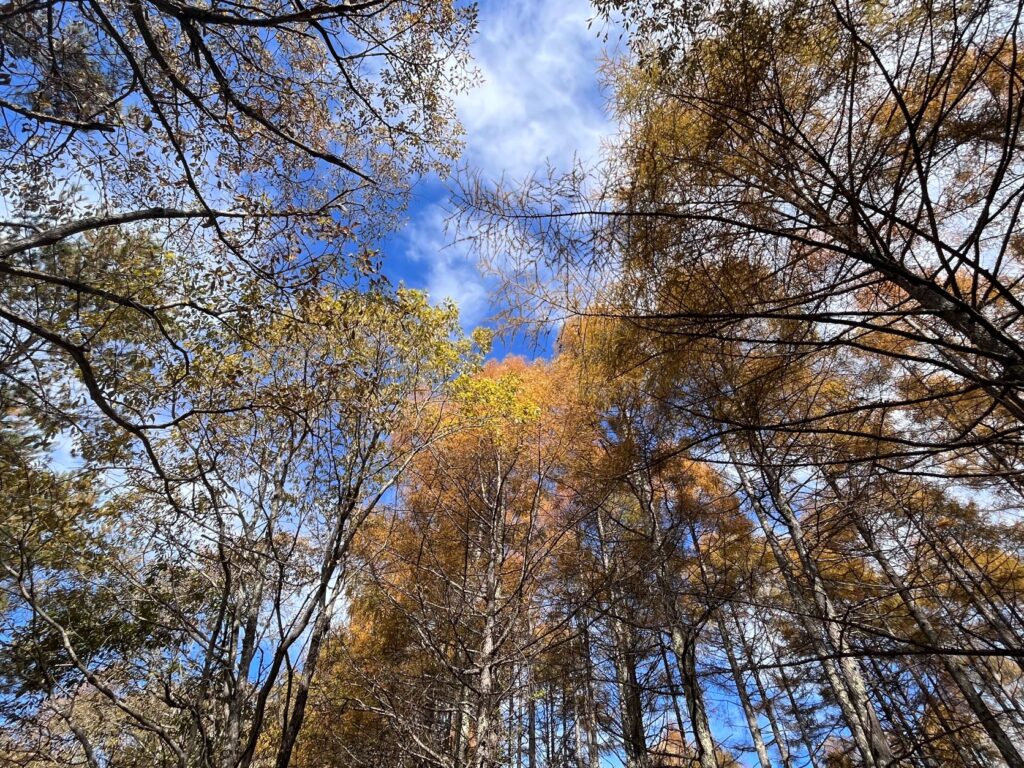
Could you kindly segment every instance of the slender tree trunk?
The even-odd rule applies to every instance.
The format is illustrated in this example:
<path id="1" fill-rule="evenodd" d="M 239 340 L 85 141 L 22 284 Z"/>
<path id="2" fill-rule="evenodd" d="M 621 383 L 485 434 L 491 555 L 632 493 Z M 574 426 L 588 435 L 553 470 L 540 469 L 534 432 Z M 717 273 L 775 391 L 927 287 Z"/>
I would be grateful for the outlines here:
<path id="1" fill-rule="evenodd" d="M 650 761 L 643 724 L 641 691 L 637 677 L 636 660 L 636 644 L 632 630 L 616 617 L 613 611 L 609 619 L 613 644 L 613 659 L 619 703 L 624 750 L 626 755 L 626 768 L 648 768 Z M 612 570 L 602 510 L 598 510 L 596 515 L 602 564 L 605 574 L 610 574 Z M 614 587 L 610 598 L 616 611 L 623 605 Z"/>
<path id="2" fill-rule="evenodd" d="M 673 650 L 678 666 L 696 751 L 698 765 L 702 768 L 717 768 L 717 757 L 713 738 L 707 716 L 703 693 L 696 669 L 696 631 L 684 625 L 666 558 L 660 557 L 656 572 L 656 577 L 669 626 Z M 633 487 L 634 493 L 649 519 L 651 544 L 653 552 L 660 553 L 666 549 L 665 538 L 657 511 L 653 503 L 653 494 L 648 491 L 646 485 L 637 483 Z"/>
<path id="3" fill-rule="evenodd" d="M 472 764 L 474 768 L 493 768 L 497 765 L 500 748 L 500 721 L 498 717 L 496 667 L 498 624 L 498 613 L 501 609 L 502 591 L 501 581 L 504 555 L 505 529 L 505 512 L 502 483 L 499 481 L 490 511 L 491 516 L 486 551 L 487 560 L 483 588 L 485 599 L 483 608 L 484 618 L 479 647 L 475 663 L 479 670 L 477 690 L 475 759 Z M 501 477 L 500 464 L 496 476 Z"/>
<path id="4" fill-rule="evenodd" d="M 545 688 L 545 704 L 546 716 L 545 720 L 546 728 L 546 765 L 550 768 L 556 767 L 556 725 L 554 701 L 554 695 L 551 683 L 549 681 Z"/>
<path id="5" fill-rule="evenodd" d="M 660 634 L 659 637 L 659 650 L 668 687 L 671 702 L 678 730 L 681 738 L 685 741 L 688 737 L 687 729 L 682 712 L 679 706 L 679 700 L 683 697 L 682 692 L 678 689 L 663 638 Z"/>
<path id="6" fill-rule="evenodd" d="M 594 689 L 594 673 L 589 620 L 585 620 L 580 629 L 583 646 L 583 658 L 585 667 L 584 676 L 584 686 L 586 713 L 586 731 L 588 754 L 588 768 L 600 768 L 600 756 L 598 740 L 597 704 Z"/>
<path id="7" fill-rule="evenodd" d="M 997 750 L 1010 768 L 1024 768 L 1024 759 L 974 685 L 964 662 L 959 657 L 942 654 L 939 660 L 962 694 L 966 703 L 976 717 Z M 873 532 L 855 511 L 850 511 L 854 525 L 872 557 L 878 564 L 915 622 L 922 635 L 929 644 L 938 647 L 943 644 L 925 613 L 921 610 L 906 584 L 879 545 Z M 834 482 L 830 481 L 835 492 L 840 491 Z"/>
<path id="8" fill-rule="evenodd" d="M 720 613 L 716 619 L 736 689 L 758 759 L 761 768 L 771 768 L 771 764 L 758 722 L 757 715 L 752 705 L 743 674 L 737 661 L 725 622 Z"/>
<path id="9" fill-rule="evenodd" d="M 586 747 L 581 719 L 581 709 L 580 705 L 581 693 L 574 685 L 572 697 L 573 707 L 573 727 L 575 756 L 576 768 L 587 768 L 586 757 Z"/>
<path id="10" fill-rule="evenodd" d="M 907 709 L 901 706 L 898 700 L 903 688 L 885 675 L 885 671 L 876 658 L 870 658 L 868 662 L 877 684 L 877 689 L 886 691 L 887 695 L 880 698 L 880 706 L 889 721 L 899 726 L 903 732 L 908 755 L 905 759 L 909 764 L 918 768 L 939 768 L 929 754 L 927 742 L 923 738 L 919 728 L 907 717 Z"/>
<path id="11" fill-rule="evenodd" d="M 1020 647 L 1024 642 L 1024 637 L 1000 616 L 999 609 L 987 595 L 987 590 L 980 584 L 975 576 L 963 565 L 945 542 L 945 537 L 935 532 L 926 522 L 919 519 L 919 515 L 912 514 L 907 517 L 918 533 L 920 539 L 961 590 L 972 606 L 986 622 L 1002 643 L 1011 648 Z"/>
<path id="12" fill-rule="evenodd" d="M 523 746 L 524 728 L 526 712 L 526 700 L 529 695 L 529 688 L 527 683 L 522 690 L 525 691 L 515 698 L 516 704 L 515 752 L 516 768 L 523 768 Z M 522 673 L 526 681 L 528 681 L 527 673 L 524 668 Z"/>
<path id="13" fill-rule="evenodd" d="M 796 721 L 798 730 L 804 747 L 809 768 L 818 768 L 817 754 L 818 748 L 813 727 L 803 703 L 797 700 L 796 688 L 784 667 L 779 666 L 778 671 L 781 687 L 786 696 Z M 773 657 L 777 663 L 781 660 L 772 642 Z"/>
<path id="14" fill-rule="evenodd" d="M 987 762 L 980 761 L 973 744 L 969 745 L 964 743 L 964 731 L 950 723 L 945 713 L 947 705 L 940 691 L 932 684 L 924 678 L 918 668 L 913 665 L 908 665 L 908 669 L 932 715 L 945 736 L 945 741 L 957 755 L 958 759 L 966 766 L 974 766 L 978 768 L 988 768 Z"/>
<path id="15" fill-rule="evenodd" d="M 676 657 L 688 710 L 689 717 L 694 734 L 694 741 L 697 752 L 697 762 L 701 768 L 718 768 L 714 743 L 706 712 L 702 689 L 696 672 L 696 637 L 691 633 L 686 633 L 677 625 L 672 628 L 671 636 L 674 653 Z"/>
<path id="16" fill-rule="evenodd" d="M 528 757 L 527 762 L 528 768 L 538 768 L 537 755 L 537 721 L 536 702 L 532 682 L 528 690 L 527 711 L 528 747 Z"/>
<path id="17" fill-rule="evenodd" d="M 774 743 L 779 753 L 781 762 L 784 768 L 790 768 L 790 757 L 788 741 L 780 726 L 779 718 L 775 712 L 773 703 L 767 692 L 751 648 L 748 643 L 741 623 L 733 607 L 729 605 L 728 610 L 733 622 L 747 666 L 750 670 L 763 708 L 773 734 Z"/>
<path id="18" fill-rule="evenodd" d="M 822 618 L 823 636 L 804 615 L 801 620 L 809 636 L 815 640 L 824 659 L 822 665 L 858 750 L 866 766 L 884 768 L 893 762 L 892 754 L 867 694 L 862 675 L 851 659 L 841 657 L 834 660 L 830 656 L 842 653 L 845 645 L 834 607 L 803 544 L 802 532 L 798 521 L 790 508 L 769 487 L 769 494 L 787 526 L 793 544 L 808 579 L 813 600 Z M 761 500 L 747 477 L 746 471 L 729 448 L 732 462 L 742 482 L 744 489 L 794 600 L 801 601 L 804 591 L 792 570 Z"/>
<path id="19" fill-rule="evenodd" d="M 340 582 L 325 599 L 311 631 L 308 647 L 301 669 L 298 673 L 291 715 L 284 730 L 276 761 L 276 768 L 289 768 L 293 751 L 304 721 L 310 687 L 317 670 L 320 655 L 333 615 L 333 609 L 342 588 Z"/>

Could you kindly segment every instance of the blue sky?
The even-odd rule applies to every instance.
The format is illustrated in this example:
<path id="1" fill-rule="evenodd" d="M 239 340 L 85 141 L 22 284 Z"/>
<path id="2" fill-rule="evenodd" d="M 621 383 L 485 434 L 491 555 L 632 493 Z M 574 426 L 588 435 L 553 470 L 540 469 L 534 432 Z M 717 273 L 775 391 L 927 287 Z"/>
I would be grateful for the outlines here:
<path id="1" fill-rule="evenodd" d="M 598 69 L 605 50 L 599 21 L 587 26 L 594 14 L 586 0 L 565 0 L 555 3 L 539 0 L 481 1 L 478 34 L 472 47 L 483 83 L 456 98 L 458 113 L 466 132 L 466 145 L 461 164 L 491 179 L 518 179 L 543 170 L 549 162 L 556 168 L 567 168 L 576 156 L 585 162 L 597 159 L 603 141 L 613 129 L 605 108 L 605 96 L 600 88 Z M 452 244 L 453 236 L 444 230 L 449 208 L 449 185 L 436 178 L 426 178 L 416 186 L 406 225 L 385 245 L 385 270 L 392 279 L 428 291 L 435 302 L 450 296 L 459 306 L 465 328 L 486 324 L 495 311 L 487 283 L 465 245 Z M 499 342 L 495 352 L 529 351 Z"/>

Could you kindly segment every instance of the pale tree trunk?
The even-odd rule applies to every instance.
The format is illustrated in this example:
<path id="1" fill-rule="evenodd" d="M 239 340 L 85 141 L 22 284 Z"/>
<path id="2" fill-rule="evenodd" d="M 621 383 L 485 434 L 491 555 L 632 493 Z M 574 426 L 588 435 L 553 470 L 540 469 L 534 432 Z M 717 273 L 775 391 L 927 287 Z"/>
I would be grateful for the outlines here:
<path id="1" fill-rule="evenodd" d="M 1003 617 L 1000 607 L 989 595 L 989 591 L 999 592 L 991 583 L 988 589 L 979 581 L 979 577 L 963 564 L 942 535 L 936 533 L 932 527 L 914 515 L 908 515 L 908 519 L 913 526 L 924 545 L 953 581 L 962 591 L 971 606 L 986 623 L 988 627 L 1007 648 L 1018 648 L 1024 641 L 1018 629 Z M 997 674 L 988 659 L 978 659 L 976 666 L 962 660 L 962 666 L 968 671 L 974 666 L 979 667 L 978 674 L 990 692 L 1008 711 L 1017 714 L 1010 722 L 1015 732 L 1014 744 L 1024 743 L 1024 708 L 1017 697 L 1009 696 L 995 680 Z M 984 571 L 963 544 L 958 547 L 982 575 Z M 932 589 L 933 599 L 942 600 L 941 595 Z"/>
<path id="2" fill-rule="evenodd" d="M 671 636 L 673 651 L 676 657 L 697 752 L 697 762 L 701 768 L 718 768 L 714 743 L 707 715 L 702 691 L 696 670 L 696 636 L 692 633 L 685 633 L 677 623 L 672 627 Z"/>
<path id="3" fill-rule="evenodd" d="M 485 626 L 478 659 L 480 670 L 478 677 L 476 720 L 476 746 L 475 759 L 472 764 L 476 768 L 492 768 L 496 765 L 499 745 L 498 731 L 494 709 L 494 690 L 495 686 L 493 662 L 494 647 L 493 638 L 494 630 L 492 616 L 485 619 Z"/>
<path id="4" fill-rule="evenodd" d="M 967 745 L 963 743 L 964 731 L 950 723 L 943 711 L 943 707 L 947 706 L 945 699 L 930 681 L 926 680 L 916 666 L 908 664 L 908 671 L 918 687 L 922 691 L 932 710 L 933 714 L 948 742 L 956 753 L 960 761 L 966 766 L 976 766 L 976 768 L 989 768 L 987 762 L 980 761 L 973 745 Z"/>
<path id="5" fill-rule="evenodd" d="M 1024 759 L 974 685 L 966 665 L 961 658 L 944 654 L 939 659 L 997 750 L 1010 768 L 1024 768 Z M 925 613 L 921 610 L 906 584 L 879 545 L 874 534 L 855 511 L 851 510 L 850 514 L 856 528 L 873 559 L 876 561 L 895 590 L 926 641 L 933 646 L 941 647 L 941 641 Z M 833 489 L 838 493 L 838 488 L 832 482 Z"/>
<path id="6" fill-rule="evenodd" d="M 736 657 L 723 616 L 718 615 L 717 623 L 730 668 L 731 673 L 744 714 L 759 763 L 762 768 L 771 768 L 771 764 L 766 746 L 762 736 L 756 713 L 751 702 L 744 677 Z"/>
<path id="7" fill-rule="evenodd" d="M 636 667 L 636 646 L 631 629 L 613 614 L 609 618 L 613 643 L 613 664 L 615 672 L 624 749 L 626 756 L 626 768 L 648 768 L 650 763 L 643 723 L 642 702 Z M 602 564 L 605 574 L 610 574 L 612 570 L 602 510 L 598 510 L 596 515 Z M 622 606 L 616 591 L 613 587 L 611 598 L 614 606 Z"/>
<path id="8" fill-rule="evenodd" d="M 619 632 L 616 642 L 616 672 L 619 689 L 624 745 L 627 756 L 627 768 L 647 768 L 650 763 L 643 723 L 641 691 L 637 676 L 635 646 L 629 633 Z"/>
<path id="9" fill-rule="evenodd" d="M 241 643 L 235 668 L 235 686 L 234 695 L 228 697 L 228 714 L 222 765 L 226 768 L 233 768 L 248 763 L 242 753 L 242 728 L 248 696 L 251 692 L 250 671 L 257 649 L 257 636 L 260 608 L 265 590 L 274 586 L 265 584 L 265 577 L 259 576 L 252 585 L 247 586 L 238 573 L 240 595 L 239 604 L 244 614 L 244 622 L 232 617 L 232 649 L 241 633 Z M 269 525 L 279 520 L 284 513 L 285 485 L 291 465 L 290 457 L 278 456 L 275 460 L 271 477 L 269 505 Z M 262 537 L 262 532 L 257 532 L 254 522 L 248 519 L 243 522 L 243 540 L 252 541 Z M 226 569 L 231 568 L 223 554 L 222 559 Z M 259 723 L 252 726 L 258 729 Z"/>
<path id="10" fill-rule="evenodd" d="M 832 602 L 818 571 L 817 566 L 807 551 L 800 523 L 794 512 L 780 495 L 773 492 L 774 481 L 769 477 L 769 489 L 775 507 L 782 516 L 789 532 L 791 540 L 810 583 L 812 596 L 822 618 L 829 644 L 836 654 L 844 654 L 847 648 L 840 624 L 839 615 Z M 841 679 L 849 691 L 850 700 L 857 717 L 861 722 L 868 741 L 872 762 L 883 767 L 893 763 L 893 755 L 869 697 L 863 675 L 855 659 L 840 655 L 837 665 L 842 672 Z"/>
<path id="11" fill-rule="evenodd" d="M 514 749 L 516 768 L 523 768 L 523 744 L 525 713 L 525 696 L 528 695 L 528 688 L 523 687 L 526 693 L 518 695 L 514 699 L 515 716 L 516 720 L 515 733 L 515 741 L 513 745 L 510 738 L 510 750 Z M 525 678 L 526 673 L 524 669 L 523 674 Z"/>
<path id="12" fill-rule="evenodd" d="M 587 768 L 586 755 L 586 747 L 581 720 L 580 696 L 578 691 L 574 690 L 573 695 L 573 723 L 574 745 L 576 768 Z"/>
<path id="13" fill-rule="evenodd" d="M 880 698 L 879 704 L 886 717 L 903 731 L 905 743 L 904 752 L 908 753 L 904 760 L 914 768 L 939 768 L 929 754 L 927 734 L 920 733 L 921 729 L 907 717 L 907 709 L 900 706 L 898 699 L 902 687 L 886 678 L 885 670 L 876 658 L 872 658 L 867 661 L 869 668 L 875 679 L 876 688 L 887 691 L 887 695 Z"/>
<path id="14" fill-rule="evenodd" d="M 555 710 L 554 705 L 554 696 L 550 680 L 545 687 L 545 703 L 547 716 L 545 720 L 546 730 L 546 765 L 552 767 L 556 765 L 555 759 L 556 749 L 555 745 L 556 737 L 556 727 L 554 714 Z"/>
<path id="15" fill-rule="evenodd" d="M 818 650 L 824 658 L 822 665 L 864 764 L 870 768 L 885 768 L 893 762 L 892 754 L 867 693 L 862 674 L 853 661 L 846 657 L 829 658 L 843 653 L 845 645 L 834 608 L 817 571 L 804 546 L 801 527 L 791 509 L 769 488 L 769 493 L 776 508 L 783 517 L 802 566 L 809 581 L 812 598 L 822 618 L 824 638 L 805 616 L 800 619 L 809 635 L 818 645 Z M 745 491 L 786 583 L 794 599 L 801 599 L 804 591 L 792 570 L 759 496 L 754 490 L 742 465 L 729 448 L 732 462 L 741 480 Z"/>
<path id="16" fill-rule="evenodd" d="M 485 602 L 483 607 L 484 619 L 480 645 L 475 663 L 479 669 L 477 692 L 477 703 L 475 723 L 477 743 L 473 768 L 492 768 L 497 765 L 500 751 L 500 719 L 497 715 L 497 696 L 496 663 L 498 627 L 498 615 L 502 599 L 502 577 L 505 537 L 505 511 L 502 482 L 498 481 L 491 510 L 487 551 L 487 562 L 483 587 Z M 499 463 L 497 477 L 501 477 L 501 468 Z"/>
<path id="17" fill-rule="evenodd" d="M 600 756 L 598 740 L 598 722 L 596 697 L 594 691 L 594 675 L 589 621 L 587 619 L 580 628 L 583 646 L 582 653 L 585 667 L 583 683 L 584 687 L 585 721 L 585 726 L 588 756 L 587 768 L 600 768 Z"/>
<path id="18" fill-rule="evenodd" d="M 464 767 L 463 752 L 467 737 L 468 717 L 467 712 L 469 691 L 467 686 L 459 681 L 456 698 L 452 703 L 452 707 L 447 744 L 448 750 L 448 758 L 453 768 L 460 768 Z M 454 669 L 465 663 L 458 644 L 453 643 L 451 663 Z"/>
<path id="19" fill-rule="evenodd" d="M 729 605 L 728 609 L 733 622 L 743 655 L 747 666 L 750 670 L 763 708 L 771 729 L 776 748 L 779 752 L 780 760 L 784 768 L 790 768 L 791 764 L 788 741 L 780 726 L 779 718 L 775 711 L 773 703 L 767 692 L 751 648 L 744 633 L 743 627 L 733 608 Z"/>
<path id="20" fill-rule="evenodd" d="M 796 687 L 783 666 L 777 668 L 782 691 L 784 692 L 794 716 L 800 737 L 800 741 L 805 747 L 808 768 L 818 768 L 817 747 L 814 737 L 813 725 L 802 702 L 798 701 Z M 778 665 L 782 660 L 770 634 L 766 637 L 772 650 L 772 657 Z"/>
<path id="21" fill-rule="evenodd" d="M 698 765 L 702 768 L 718 768 L 715 746 L 708 719 L 702 690 L 696 669 L 696 650 L 697 632 L 684 624 L 673 585 L 673 581 L 666 558 L 660 557 L 656 572 L 656 577 L 669 626 L 670 637 L 679 672 L 691 728 L 693 733 Z M 651 545 L 654 552 L 664 552 L 666 548 L 665 540 L 658 514 L 653 502 L 653 495 L 644 485 L 634 484 L 633 491 L 649 520 Z"/>
<path id="22" fill-rule="evenodd" d="M 338 582 L 332 589 L 330 594 L 326 596 L 312 628 L 308 646 L 301 670 L 297 673 L 296 690 L 290 718 L 284 730 L 276 762 L 276 768 L 289 768 L 293 751 L 303 724 L 311 684 L 317 669 L 321 651 L 334 614 L 334 608 L 343 589 L 344 573 L 338 573 Z"/>
<path id="23" fill-rule="evenodd" d="M 659 650 L 667 683 L 674 716 L 680 736 L 684 739 L 688 738 L 688 730 L 681 710 L 679 706 L 679 702 L 683 697 L 682 692 L 678 689 L 669 659 L 667 650 L 662 636 L 659 633 Z"/>

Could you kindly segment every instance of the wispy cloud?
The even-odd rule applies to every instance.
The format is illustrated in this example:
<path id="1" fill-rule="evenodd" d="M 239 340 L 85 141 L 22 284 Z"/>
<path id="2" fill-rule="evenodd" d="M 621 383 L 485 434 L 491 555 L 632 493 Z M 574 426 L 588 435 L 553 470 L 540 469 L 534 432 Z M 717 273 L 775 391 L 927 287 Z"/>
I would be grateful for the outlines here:
<path id="1" fill-rule="evenodd" d="M 597 159 L 602 139 L 612 131 L 598 83 L 598 70 L 603 49 L 597 29 L 587 26 L 592 13 L 587 0 L 567 0 L 557 3 L 541 0 L 489 1 L 481 3 L 478 36 L 472 48 L 484 82 L 455 100 L 466 132 L 465 164 L 488 179 L 518 179 L 544 170 L 548 164 L 568 170 L 575 158 L 587 163 Z M 407 257 L 418 274 L 412 282 L 426 288 L 435 302 L 450 297 L 459 305 L 465 327 L 471 327 L 492 315 L 487 284 L 467 249 L 452 243 L 444 228 L 445 208 L 443 199 L 424 200 L 410 212 L 412 220 L 401 236 Z"/>
<path id="2" fill-rule="evenodd" d="M 486 319 L 489 313 L 489 291 L 468 250 L 459 243 L 452 243 L 446 231 L 446 208 L 440 203 L 436 202 L 424 206 L 414 214 L 413 219 L 401 234 L 406 257 L 421 274 L 420 286 L 426 290 L 435 304 L 449 298 L 459 307 L 462 322 L 465 328 L 474 327 Z"/>
<path id="3" fill-rule="evenodd" d="M 460 117 L 467 131 L 467 162 L 486 174 L 520 177 L 543 167 L 548 160 L 557 166 L 566 166 L 576 154 L 585 160 L 593 159 L 610 127 L 598 85 L 597 70 L 603 47 L 596 31 L 587 24 L 593 13 L 586 0 L 567 0 L 555 3 L 538 0 L 524 0 L 506 3 L 486 3 L 481 7 L 479 36 L 474 47 L 475 60 L 483 75 L 483 84 L 456 99 Z"/>

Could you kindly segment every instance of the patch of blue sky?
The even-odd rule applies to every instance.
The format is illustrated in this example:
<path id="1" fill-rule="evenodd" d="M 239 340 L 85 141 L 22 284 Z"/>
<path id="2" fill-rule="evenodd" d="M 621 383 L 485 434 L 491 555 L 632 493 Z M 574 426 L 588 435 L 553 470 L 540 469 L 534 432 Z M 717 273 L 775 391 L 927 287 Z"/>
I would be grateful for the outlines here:
<path id="1" fill-rule="evenodd" d="M 511 3 L 483 0 L 479 9 L 479 30 L 471 48 L 483 82 L 454 98 L 459 116 L 466 132 L 462 165 L 488 181 L 520 179 L 547 172 L 549 164 L 556 170 L 568 171 L 576 160 L 587 165 L 597 160 L 604 140 L 614 132 L 598 70 L 607 52 L 599 22 L 589 24 L 594 14 L 587 0 L 567 0 L 561 3 L 526 0 Z M 445 224 L 452 209 L 451 184 L 432 175 L 420 181 L 414 190 L 404 226 L 384 243 L 384 269 L 390 279 L 428 292 L 435 303 L 451 298 L 459 307 L 464 328 L 492 326 L 502 308 L 493 296 L 495 282 L 481 271 L 471 250 Z M 533 356 L 550 350 L 521 337 L 497 340 L 494 356 L 517 353 Z"/>

